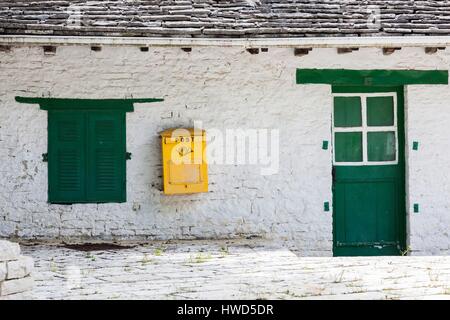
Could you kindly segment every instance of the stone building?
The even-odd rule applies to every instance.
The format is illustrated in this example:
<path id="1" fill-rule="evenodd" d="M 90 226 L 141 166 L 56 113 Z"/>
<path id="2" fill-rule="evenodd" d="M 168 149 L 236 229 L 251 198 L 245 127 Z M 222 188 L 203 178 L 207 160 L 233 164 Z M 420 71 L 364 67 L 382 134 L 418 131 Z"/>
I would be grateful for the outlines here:
<path id="1" fill-rule="evenodd" d="M 4 1 L 0 5 L 0 237 L 25 240 L 100 241 L 258 237 L 292 242 L 302 255 L 317 256 L 340 255 L 434 255 L 450 253 L 450 126 L 448 72 L 450 65 L 450 4 L 446 1 L 386 1 L 288 0 L 42 1 Z M 206 171 L 167 169 L 175 176 L 167 178 L 162 155 L 165 138 L 159 134 L 167 129 L 200 127 L 206 132 L 206 146 L 216 146 Z M 206 182 L 207 192 L 166 194 L 164 179 L 169 184 Z M 234 141 L 244 141 L 244 157 Z"/>
<path id="2" fill-rule="evenodd" d="M 0 300 L 9 300 L 24 299 L 32 297 L 29 294 L 33 287 L 34 281 L 31 274 L 34 267 L 34 263 L 32 258 L 20 254 L 20 248 L 18 244 L 3 240 L 0 240 Z"/>

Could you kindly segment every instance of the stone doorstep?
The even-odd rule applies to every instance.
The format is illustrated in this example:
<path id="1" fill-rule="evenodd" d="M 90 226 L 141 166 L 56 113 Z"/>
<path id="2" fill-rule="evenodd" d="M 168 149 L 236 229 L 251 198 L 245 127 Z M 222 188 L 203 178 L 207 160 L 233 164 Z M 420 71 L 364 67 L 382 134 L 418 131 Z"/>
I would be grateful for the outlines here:
<path id="1" fill-rule="evenodd" d="M 27 276 L 27 277 L 19 279 L 9 280 L 4 281 L 0 283 L 0 296 L 6 296 L 31 290 L 33 288 L 34 282 L 33 278 L 31 276 Z"/>
<path id="2" fill-rule="evenodd" d="M 10 242 L 5 240 L 0 240 L 0 262 L 7 261 L 16 260 L 19 258 L 20 254 L 20 248 L 19 244 Z"/>
<path id="3" fill-rule="evenodd" d="M 32 271 L 34 267 L 34 262 L 32 258 L 27 256 L 20 256 L 18 260 L 12 261 L 7 262 L 6 265 L 7 272 L 6 277 L 7 280 L 14 279 L 23 278 L 31 274 Z M 1 270 L 0 272 L 0 280 L 1 278 Z"/>

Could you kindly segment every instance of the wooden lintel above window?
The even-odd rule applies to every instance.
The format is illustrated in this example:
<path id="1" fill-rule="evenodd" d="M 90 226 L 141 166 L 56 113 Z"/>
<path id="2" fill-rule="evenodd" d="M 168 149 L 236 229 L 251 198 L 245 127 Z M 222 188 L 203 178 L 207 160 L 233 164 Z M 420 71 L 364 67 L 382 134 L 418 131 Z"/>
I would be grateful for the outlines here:
<path id="1" fill-rule="evenodd" d="M 58 98 L 30 97 L 24 97 L 18 96 L 14 99 L 20 103 L 39 104 L 42 110 L 63 110 L 67 109 L 76 110 L 84 110 L 88 109 L 95 110 L 122 110 L 126 112 L 130 112 L 134 111 L 134 103 L 148 103 L 165 101 L 161 98 L 135 98 L 113 99 L 80 99 Z"/>

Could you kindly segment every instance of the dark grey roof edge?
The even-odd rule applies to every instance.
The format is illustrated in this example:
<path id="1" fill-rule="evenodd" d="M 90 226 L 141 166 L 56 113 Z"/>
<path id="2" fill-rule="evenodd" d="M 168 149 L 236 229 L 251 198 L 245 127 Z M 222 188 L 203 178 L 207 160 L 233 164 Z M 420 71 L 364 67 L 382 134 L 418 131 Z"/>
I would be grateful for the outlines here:
<path id="1" fill-rule="evenodd" d="M 446 0 L 391 0 L 387 1 L 373 0 L 189 0 L 118 0 L 96 1 L 81 0 L 75 1 L 56 0 L 36 1 L 0 0 L 0 34 L 13 35 L 124 37 L 211 38 L 262 38 L 339 37 L 394 36 L 435 36 L 450 35 L 450 1 Z"/>

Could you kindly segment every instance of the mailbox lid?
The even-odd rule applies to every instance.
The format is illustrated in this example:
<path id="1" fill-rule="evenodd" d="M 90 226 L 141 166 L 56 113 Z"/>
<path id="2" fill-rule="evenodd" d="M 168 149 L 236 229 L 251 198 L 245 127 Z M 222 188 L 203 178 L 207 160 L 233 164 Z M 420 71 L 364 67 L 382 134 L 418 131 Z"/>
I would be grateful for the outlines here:
<path id="1" fill-rule="evenodd" d="M 160 133 L 161 137 L 174 137 L 193 136 L 205 136 L 206 132 L 205 130 L 201 130 L 192 128 L 171 128 L 173 129 L 168 129 Z"/>

